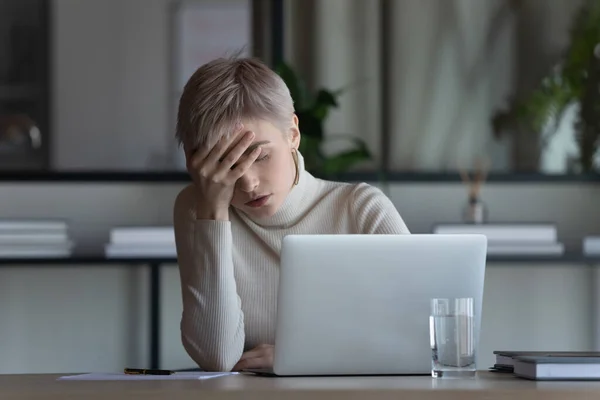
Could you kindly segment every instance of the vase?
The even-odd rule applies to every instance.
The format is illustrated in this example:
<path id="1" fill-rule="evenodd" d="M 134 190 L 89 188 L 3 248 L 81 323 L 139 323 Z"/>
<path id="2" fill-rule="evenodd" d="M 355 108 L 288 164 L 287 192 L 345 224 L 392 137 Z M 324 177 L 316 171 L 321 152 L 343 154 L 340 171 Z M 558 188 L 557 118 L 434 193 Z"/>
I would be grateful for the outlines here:
<path id="1" fill-rule="evenodd" d="M 488 207 L 480 198 L 476 197 L 470 197 L 468 202 L 464 208 L 462 214 L 463 222 L 471 224 L 482 224 L 487 222 L 488 218 Z"/>

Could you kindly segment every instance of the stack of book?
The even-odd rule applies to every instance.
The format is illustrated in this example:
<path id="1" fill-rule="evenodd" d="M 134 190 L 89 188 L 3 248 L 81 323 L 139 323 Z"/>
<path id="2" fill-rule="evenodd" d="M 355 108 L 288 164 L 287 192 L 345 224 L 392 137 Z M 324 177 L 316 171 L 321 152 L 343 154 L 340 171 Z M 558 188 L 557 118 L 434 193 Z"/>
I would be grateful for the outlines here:
<path id="1" fill-rule="evenodd" d="M 496 358 L 496 362 L 490 371 L 510 373 L 517 377 L 534 380 L 600 380 L 600 352 L 568 351 L 494 351 Z"/>
<path id="2" fill-rule="evenodd" d="M 600 256 L 600 236 L 588 236 L 583 239 L 583 254 L 589 256 Z"/>
<path id="3" fill-rule="evenodd" d="M 564 254 L 565 249 L 563 243 L 558 242 L 556 225 L 551 223 L 498 223 L 476 224 L 445 223 L 434 226 L 433 232 L 437 234 L 482 234 L 486 236 L 488 240 L 488 255 L 519 256 L 560 256 Z"/>
<path id="4" fill-rule="evenodd" d="M 68 224 L 65 220 L 45 219 L 0 219 L 0 258 L 38 258 L 61 257 L 68 257 L 72 254 L 73 246 L 73 242 L 69 237 Z"/>
<path id="5" fill-rule="evenodd" d="M 146 257 L 169 258 L 176 257 L 176 252 L 174 228 L 167 226 L 129 226 L 127 227 L 118 227 L 111 229 L 109 242 L 105 246 L 105 253 L 106 257 L 118 258 L 125 257 Z"/>

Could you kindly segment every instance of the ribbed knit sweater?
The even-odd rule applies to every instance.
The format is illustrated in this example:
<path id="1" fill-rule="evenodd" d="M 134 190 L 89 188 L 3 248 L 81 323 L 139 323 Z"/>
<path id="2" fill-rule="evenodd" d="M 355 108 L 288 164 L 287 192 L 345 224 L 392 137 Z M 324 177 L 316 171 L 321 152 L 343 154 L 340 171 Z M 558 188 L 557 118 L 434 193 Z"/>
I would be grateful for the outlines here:
<path id="1" fill-rule="evenodd" d="M 174 209 L 174 225 L 183 303 L 183 310 L 180 328 L 183 346 L 200 368 L 210 371 L 230 371 L 245 351 L 260 344 L 273 344 L 276 312 L 281 242 L 284 236 L 290 234 L 408 234 L 409 230 L 394 206 L 381 190 L 365 183 L 353 184 L 317 179 L 304 169 L 303 159 L 300 155 L 300 177 L 298 185 L 294 186 L 279 210 L 272 217 L 260 219 L 252 218 L 231 206 L 229 221 L 204 220 L 196 219 L 195 189 L 193 185 L 186 186 L 177 196 Z"/>

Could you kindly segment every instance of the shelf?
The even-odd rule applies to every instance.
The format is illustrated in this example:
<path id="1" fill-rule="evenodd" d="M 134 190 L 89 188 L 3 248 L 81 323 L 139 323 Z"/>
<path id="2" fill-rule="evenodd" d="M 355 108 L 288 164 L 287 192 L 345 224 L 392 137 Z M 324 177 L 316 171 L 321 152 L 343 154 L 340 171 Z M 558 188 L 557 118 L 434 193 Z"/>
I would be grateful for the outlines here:
<path id="1" fill-rule="evenodd" d="M 520 263 L 553 264 L 569 263 L 586 264 L 600 264 L 600 256 L 587 256 L 580 253 L 566 253 L 561 256 L 545 256 L 537 255 L 533 256 L 515 255 L 491 255 L 487 257 L 487 261 L 491 263 Z"/>
<path id="2" fill-rule="evenodd" d="M 182 183 L 191 182 L 187 172 L 179 171 L 64 171 L 18 171 L 0 171 L 0 182 L 18 183 L 23 182 L 58 182 L 99 183 L 103 182 L 118 183 Z M 497 173 L 488 175 L 487 183 L 542 183 L 546 184 L 559 183 L 591 183 L 596 184 L 600 183 L 600 174 L 570 175 L 526 174 L 519 173 L 510 174 Z M 428 173 L 394 172 L 388 174 L 385 180 L 391 182 L 439 183 L 443 182 L 454 183 L 462 183 L 459 174 L 449 173 Z M 342 174 L 334 178 L 335 180 L 351 182 L 382 182 L 381 175 L 376 172 L 351 172 Z"/>
<path id="3" fill-rule="evenodd" d="M 0 266 L 21 265 L 54 266 L 58 265 L 81 266 L 88 266 L 104 264 L 119 264 L 123 265 L 148 264 L 158 265 L 177 264 L 177 257 L 131 257 L 109 258 L 100 253 L 95 254 L 80 254 L 67 257 L 31 258 L 0 258 Z M 600 264 L 600 256 L 586 256 L 576 253 L 569 253 L 559 257 L 541 256 L 489 256 L 487 259 L 488 263 L 516 263 L 555 264 L 567 263 L 588 264 Z"/>
<path id="4" fill-rule="evenodd" d="M 191 182 L 191 180 L 186 172 L 122 172 L 100 171 L 84 171 L 62 172 L 40 171 L 0 171 L 0 182 L 20 183 L 23 182 L 45 182 L 86 183 L 90 182 L 99 183 L 105 182 L 116 183 L 136 183 L 140 182 L 157 183 L 168 183 Z"/>
<path id="5" fill-rule="evenodd" d="M 16 266 L 21 265 L 52 266 L 60 265 L 79 266 L 88 266 L 104 264 L 114 264 L 129 265 L 142 264 L 146 265 L 153 264 L 172 264 L 177 262 L 177 259 L 173 257 L 121 257 L 119 258 L 107 257 L 102 254 L 84 254 L 80 255 L 74 255 L 70 257 L 54 257 L 18 258 L 0 258 L 0 267 L 12 265 Z"/>

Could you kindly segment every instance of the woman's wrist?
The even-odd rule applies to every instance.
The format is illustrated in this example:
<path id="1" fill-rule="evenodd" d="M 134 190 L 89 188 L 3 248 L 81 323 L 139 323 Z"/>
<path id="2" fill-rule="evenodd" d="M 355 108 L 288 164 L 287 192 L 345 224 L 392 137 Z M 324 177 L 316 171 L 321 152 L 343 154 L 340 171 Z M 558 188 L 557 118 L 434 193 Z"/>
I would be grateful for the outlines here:
<path id="1" fill-rule="evenodd" d="M 196 219 L 201 220 L 210 220 L 225 221 L 229 221 L 229 212 L 228 208 L 220 207 L 208 206 L 208 207 L 204 204 L 196 204 Z"/>

